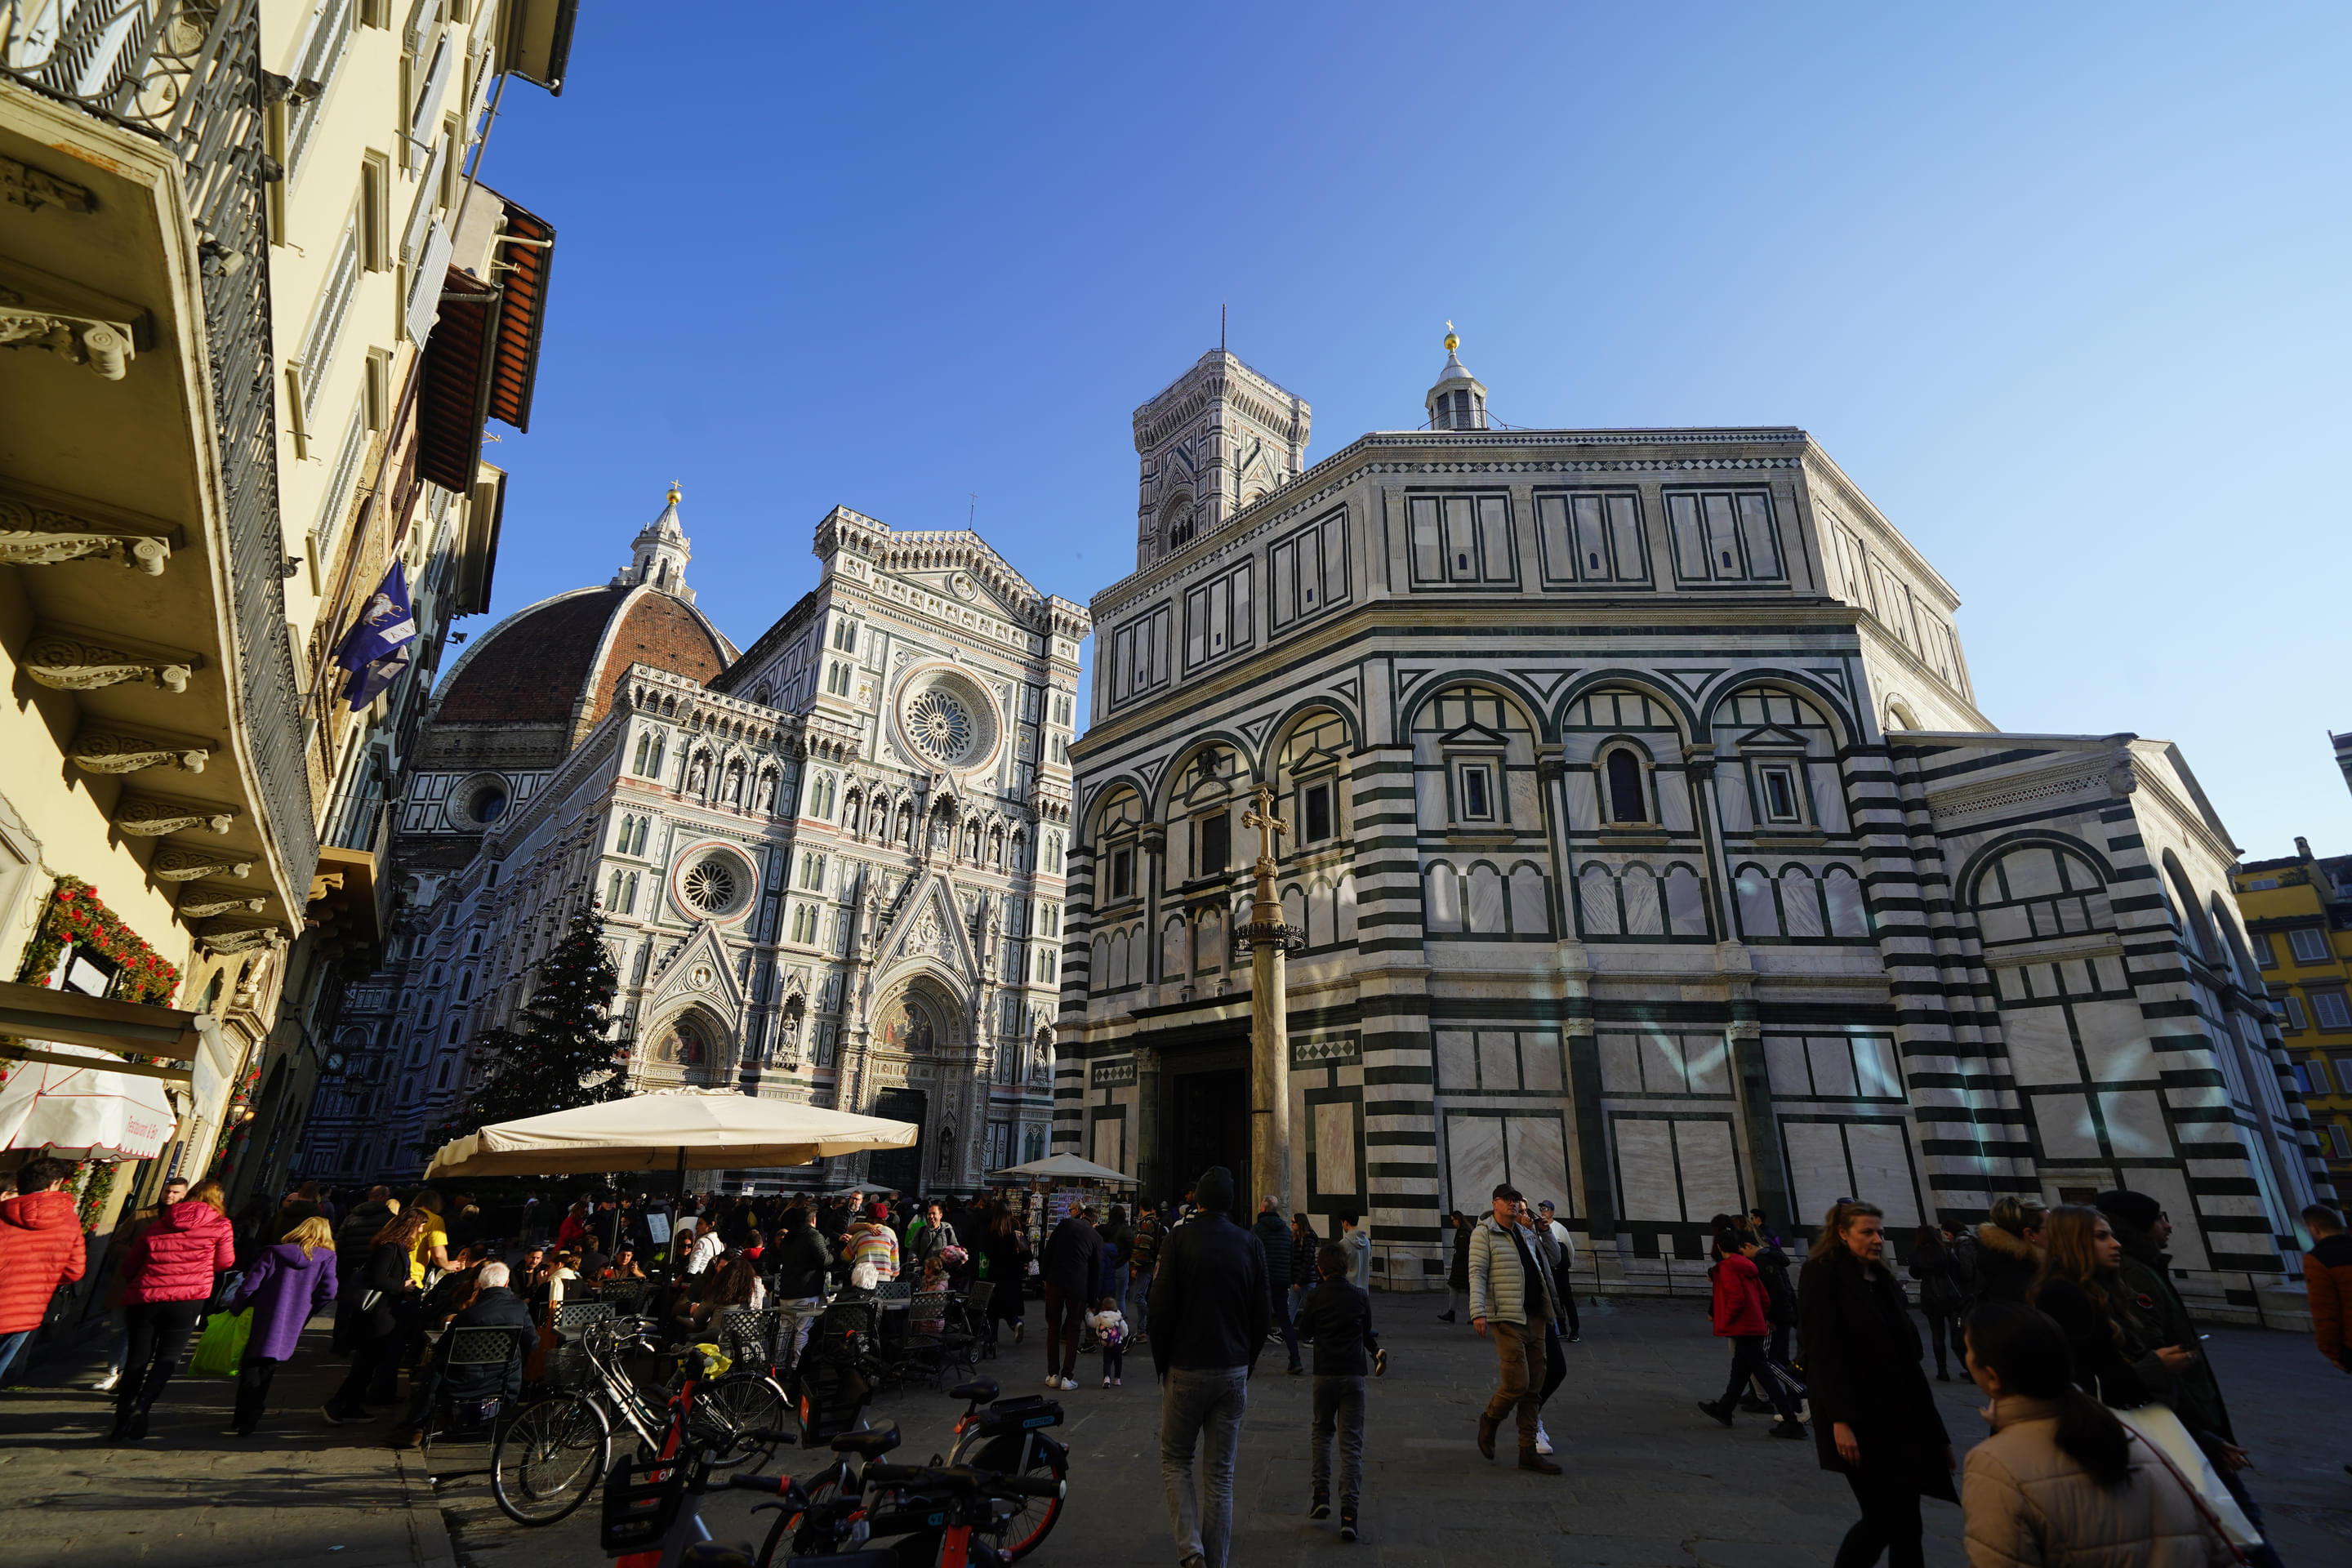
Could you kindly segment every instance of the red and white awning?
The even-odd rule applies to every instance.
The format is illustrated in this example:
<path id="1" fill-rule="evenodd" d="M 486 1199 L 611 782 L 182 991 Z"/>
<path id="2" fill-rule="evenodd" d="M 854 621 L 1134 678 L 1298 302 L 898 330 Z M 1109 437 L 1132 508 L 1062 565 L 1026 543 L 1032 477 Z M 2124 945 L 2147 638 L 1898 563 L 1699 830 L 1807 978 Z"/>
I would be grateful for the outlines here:
<path id="1" fill-rule="evenodd" d="M 108 1069 L 107 1064 L 120 1065 L 120 1058 L 101 1049 L 71 1044 L 36 1042 L 45 1059 L 21 1061 L 0 1087 L 0 1152 L 45 1152 L 69 1160 L 141 1160 L 157 1157 L 174 1132 L 177 1119 L 159 1078 Z M 58 1058 L 89 1058 L 91 1066 L 70 1065 Z"/>

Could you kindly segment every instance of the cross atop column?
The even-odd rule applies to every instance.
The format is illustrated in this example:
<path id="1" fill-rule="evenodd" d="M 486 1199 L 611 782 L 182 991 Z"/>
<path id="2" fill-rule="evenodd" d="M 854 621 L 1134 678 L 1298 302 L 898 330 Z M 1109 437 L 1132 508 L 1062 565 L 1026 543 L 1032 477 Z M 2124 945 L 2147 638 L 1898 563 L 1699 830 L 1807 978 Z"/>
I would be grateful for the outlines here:
<path id="1" fill-rule="evenodd" d="M 1262 784 L 1255 791 L 1255 805 L 1244 814 L 1241 821 L 1244 827 L 1256 829 L 1260 836 L 1259 861 L 1269 864 L 1276 858 L 1276 837 L 1290 832 L 1289 825 L 1274 815 L 1271 790 Z"/>

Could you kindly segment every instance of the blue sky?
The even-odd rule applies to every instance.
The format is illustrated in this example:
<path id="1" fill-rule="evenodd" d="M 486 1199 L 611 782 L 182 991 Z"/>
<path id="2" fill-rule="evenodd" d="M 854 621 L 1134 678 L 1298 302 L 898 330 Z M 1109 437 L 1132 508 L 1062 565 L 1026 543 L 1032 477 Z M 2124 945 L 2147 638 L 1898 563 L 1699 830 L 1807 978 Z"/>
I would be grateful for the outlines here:
<path id="1" fill-rule="evenodd" d="M 2352 798 L 2331 762 L 2328 726 L 2352 727 L 2337 609 L 2348 554 L 2336 472 L 2346 442 L 2345 8 L 1549 6 L 827 7 L 704 4 L 663 14 L 584 5 L 562 99 L 510 86 L 484 176 L 560 230 L 533 430 L 487 449 L 514 474 L 497 576 L 497 614 L 607 574 L 679 479 L 701 605 L 746 643 L 814 583 L 811 530 L 838 502 L 905 528 L 976 527 L 1038 586 L 1083 602 L 1133 565 L 1132 409 L 1214 343 L 1224 302 L 1234 352 L 1314 405 L 1313 461 L 1367 430 L 1417 425 L 1449 317 L 1503 420 L 1572 427 L 1765 422 L 1804 426 L 1954 584 L 1979 706 L 2004 730 L 2137 733 L 2178 741 L 2248 856 L 2352 850 Z"/>

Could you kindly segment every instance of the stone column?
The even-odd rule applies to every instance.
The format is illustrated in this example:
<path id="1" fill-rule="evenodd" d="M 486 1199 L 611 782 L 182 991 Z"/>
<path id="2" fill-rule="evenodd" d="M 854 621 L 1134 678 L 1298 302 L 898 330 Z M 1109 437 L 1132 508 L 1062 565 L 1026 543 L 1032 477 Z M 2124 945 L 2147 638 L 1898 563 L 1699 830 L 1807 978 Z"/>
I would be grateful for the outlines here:
<path id="1" fill-rule="evenodd" d="M 1251 919 L 1237 934 L 1253 947 L 1251 1191 L 1237 1194 L 1237 1214 L 1255 1212 L 1258 1199 L 1269 1194 L 1278 1198 L 1282 1213 L 1290 1213 L 1291 1137 L 1286 1017 L 1286 953 L 1303 945 L 1303 931 L 1286 921 L 1275 886 L 1276 837 L 1289 829 L 1274 813 L 1270 789 L 1261 784 L 1255 794 L 1255 805 L 1242 818 L 1244 826 L 1257 829 L 1261 837 Z"/>

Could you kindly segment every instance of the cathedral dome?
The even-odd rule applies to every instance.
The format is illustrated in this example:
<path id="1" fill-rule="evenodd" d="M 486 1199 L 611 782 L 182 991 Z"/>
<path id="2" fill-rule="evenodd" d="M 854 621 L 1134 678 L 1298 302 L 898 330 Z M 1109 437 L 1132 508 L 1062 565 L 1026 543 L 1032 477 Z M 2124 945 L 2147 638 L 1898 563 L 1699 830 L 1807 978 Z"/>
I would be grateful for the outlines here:
<path id="1" fill-rule="evenodd" d="M 631 664 L 641 663 L 706 683 L 722 672 L 739 652 L 695 606 L 683 575 L 691 553 L 678 517 L 679 488 L 672 484 L 663 510 L 633 542 L 633 560 L 608 584 L 556 595 L 509 616 L 476 641 L 452 668 L 437 693 L 436 723 L 542 727 L 561 736 L 559 755 L 579 742 L 609 710 L 621 677 Z"/>

